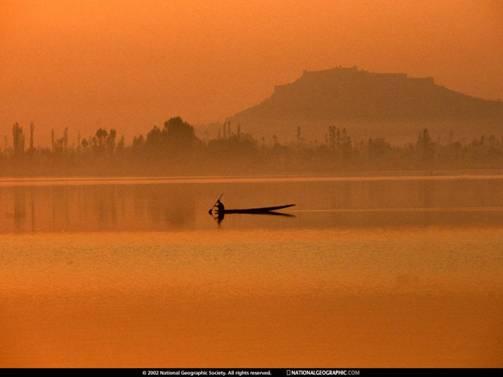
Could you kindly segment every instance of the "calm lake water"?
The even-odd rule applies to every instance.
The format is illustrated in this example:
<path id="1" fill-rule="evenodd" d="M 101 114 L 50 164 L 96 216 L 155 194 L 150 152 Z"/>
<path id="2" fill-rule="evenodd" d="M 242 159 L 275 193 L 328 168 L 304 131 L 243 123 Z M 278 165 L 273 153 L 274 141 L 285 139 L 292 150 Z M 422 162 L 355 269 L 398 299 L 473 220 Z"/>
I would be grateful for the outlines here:
<path id="1" fill-rule="evenodd" d="M 2 179 L 0 183 L 0 367 L 31 366 L 231 366 L 314 366 L 375 367 L 398 366 L 503 367 L 503 176 L 473 177 L 279 178 L 53 179 Z M 228 209 L 294 203 L 298 206 L 285 211 L 294 216 L 227 215 L 219 226 L 206 212 L 221 192 Z"/>

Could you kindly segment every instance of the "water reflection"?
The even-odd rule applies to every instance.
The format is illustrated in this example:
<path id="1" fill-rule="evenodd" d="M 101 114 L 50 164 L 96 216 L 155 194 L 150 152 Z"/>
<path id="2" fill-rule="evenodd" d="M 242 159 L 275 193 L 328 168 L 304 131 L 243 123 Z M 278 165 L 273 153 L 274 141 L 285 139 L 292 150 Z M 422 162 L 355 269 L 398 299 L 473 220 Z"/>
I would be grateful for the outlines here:
<path id="1" fill-rule="evenodd" d="M 195 210 L 194 195 L 185 187 L 170 187 L 168 191 L 164 186 L 144 186 L 140 188 L 133 186 L 100 185 L 96 186 L 15 187 L 0 187 L 0 203 L 2 210 L 0 214 L 0 232 L 56 231 L 88 231 L 111 230 L 150 230 L 170 228 L 191 228 L 195 220 Z"/>
<path id="2" fill-rule="evenodd" d="M 193 181 L 189 180 L 143 182 L 134 180 L 119 183 L 100 180 L 94 186 L 90 180 L 82 184 L 67 184 L 43 185 L 26 182 L 18 186 L 0 180 L 0 232 L 81 231 L 112 231 L 206 229 L 215 229 L 215 224 L 207 214 L 207 209 L 218 193 L 225 192 L 227 204 L 234 208 L 245 208 L 278 203 L 297 202 L 297 207 L 289 212 L 297 216 L 295 221 L 285 221 L 286 216 L 234 216 L 225 218 L 225 228 L 317 228 L 340 227 L 457 225 L 503 225 L 503 178 L 448 179 L 427 179 L 344 179 L 329 180 L 325 178 L 315 179 L 280 180 L 276 179 L 244 180 L 219 179 Z"/>

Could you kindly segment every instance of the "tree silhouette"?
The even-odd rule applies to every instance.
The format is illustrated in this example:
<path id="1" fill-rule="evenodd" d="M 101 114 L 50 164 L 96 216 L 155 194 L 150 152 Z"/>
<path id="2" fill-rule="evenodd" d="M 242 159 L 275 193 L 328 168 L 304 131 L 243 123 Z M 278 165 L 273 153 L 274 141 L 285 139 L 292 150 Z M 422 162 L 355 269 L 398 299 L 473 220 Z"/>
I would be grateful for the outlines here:
<path id="1" fill-rule="evenodd" d="M 177 146 L 183 148 L 192 146 L 196 139 L 193 127 L 189 123 L 185 122 L 179 117 L 174 117 L 165 122 L 164 127 L 166 131 L 170 146 Z"/>

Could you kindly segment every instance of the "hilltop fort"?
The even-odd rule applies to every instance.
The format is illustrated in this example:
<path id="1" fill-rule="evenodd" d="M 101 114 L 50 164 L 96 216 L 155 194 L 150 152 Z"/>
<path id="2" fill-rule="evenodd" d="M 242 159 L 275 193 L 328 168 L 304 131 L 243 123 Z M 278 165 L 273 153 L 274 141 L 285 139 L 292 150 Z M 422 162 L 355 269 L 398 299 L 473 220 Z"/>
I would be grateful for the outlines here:
<path id="1" fill-rule="evenodd" d="M 373 73 L 353 67 L 338 67 L 333 69 L 318 71 L 304 71 L 301 77 L 291 83 L 276 86 L 271 96 L 260 103 L 230 117 L 231 122 L 240 124 L 243 129 L 257 135 L 270 136 L 274 134 L 294 137 L 297 128 L 301 127 L 304 133 L 313 137 L 322 137 L 328 126 L 344 127 L 356 135 L 363 137 L 367 135 L 379 135 L 398 142 L 414 134 L 421 128 L 429 128 L 441 136 L 454 133 L 469 136 L 483 132 L 499 134 L 503 128 L 503 102 L 478 98 L 458 92 L 437 84 L 432 77 L 411 77 L 403 73 Z"/>

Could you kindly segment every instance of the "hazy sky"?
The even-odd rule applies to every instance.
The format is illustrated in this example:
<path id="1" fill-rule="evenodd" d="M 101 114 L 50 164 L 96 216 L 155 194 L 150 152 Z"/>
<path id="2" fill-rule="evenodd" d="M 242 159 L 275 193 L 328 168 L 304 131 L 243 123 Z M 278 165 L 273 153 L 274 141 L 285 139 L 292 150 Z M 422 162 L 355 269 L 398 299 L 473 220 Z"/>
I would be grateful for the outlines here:
<path id="1" fill-rule="evenodd" d="M 84 136 L 99 127 L 114 127 L 129 136 L 143 131 L 173 115 L 179 115 L 194 123 L 203 123 L 221 119 L 255 103 L 271 94 L 274 85 L 294 80 L 306 69 L 311 70 L 330 68 L 339 65 L 357 66 L 374 71 L 398 71 L 421 76 L 434 76 L 437 82 L 467 93 L 488 98 L 503 98 L 503 1 L 494 0 L 454 1 L 395 1 L 245 0 L 241 1 L 109 0 L 46 0 L 42 1 L 0 0 L 0 135 L 10 135 L 12 122 L 18 121 L 25 125 L 31 120 L 35 121 L 40 144 L 47 142 L 51 126 L 59 132 L 68 126 L 72 137 L 79 128 Z"/>

